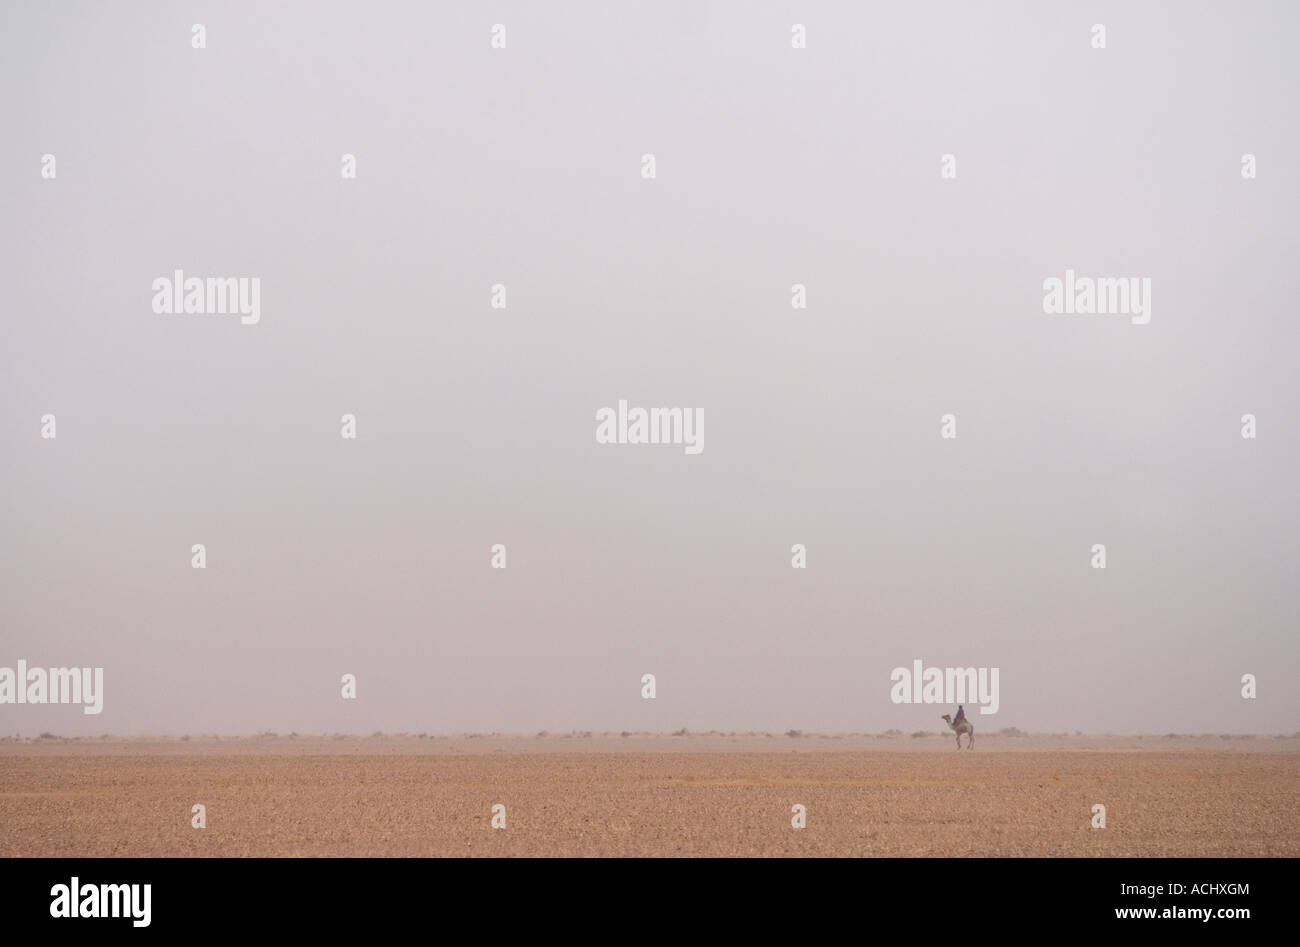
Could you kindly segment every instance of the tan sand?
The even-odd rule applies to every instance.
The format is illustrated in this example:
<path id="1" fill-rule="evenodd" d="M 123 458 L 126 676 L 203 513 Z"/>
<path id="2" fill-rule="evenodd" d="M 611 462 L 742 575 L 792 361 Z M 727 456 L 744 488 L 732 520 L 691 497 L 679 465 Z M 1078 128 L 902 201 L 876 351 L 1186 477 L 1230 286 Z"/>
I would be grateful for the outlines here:
<path id="1" fill-rule="evenodd" d="M 441 856 L 445 855 L 1194 856 L 1300 856 L 1300 738 L 977 736 L 976 750 L 957 752 L 948 737 L 709 735 L 511 737 L 233 738 L 0 741 L 0 856 Z M 206 805 L 208 828 L 191 828 L 191 805 Z M 493 804 L 506 805 L 506 829 L 490 828 Z M 791 806 L 807 808 L 807 828 L 791 829 Z M 1107 828 L 1091 828 L 1091 808 L 1106 805 Z"/>

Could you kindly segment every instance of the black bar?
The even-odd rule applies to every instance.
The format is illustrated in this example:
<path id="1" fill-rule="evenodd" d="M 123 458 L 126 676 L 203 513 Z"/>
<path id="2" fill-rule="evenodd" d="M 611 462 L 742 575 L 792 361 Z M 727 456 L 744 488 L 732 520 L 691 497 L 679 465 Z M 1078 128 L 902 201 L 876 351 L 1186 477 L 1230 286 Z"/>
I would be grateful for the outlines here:
<path id="1" fill-rule="evenodd" d="M 620 926 L 602 929 L 612 938 L 642 930 L 675 939 L 704 926 L 735 933 L 750 928 L 769 935 L 775 926 L 812 930 L 839 926 L 866 938 L 900 927 L 928 935 L 947 932 L 992 936 L 1050 930 L 1130 929 L 1140 937 L 1205 931 L 1220 939 L 1287 923 L 1293 915 L 1282 910 L 1282 892 L 1291 889 L 1295 863 L 1277 859 L 77 859 L 0 859 L 6 934 L 26 929 L 42 933 L 155 935 L 279 933 L 334 938 L 350 931 L 369 936 L 415 929 L 429 936 L 464 939 L 463 927 L 488 935 L 515 923 L 534 933 L 588 930 L 585 922 L 606 917 Z M 117 917 L 53 917 L 58 885 L 70 886 L 74 876 L 84 897 L 88 885 L 149 884 L 149 925 L 136 927 L 127 901 Z M 1194 918 L 1166 912 L 1245 909 L 1249 916 Z M 1154 917 L 1118 917 L 1117 911 L 1154 909 Z"/>

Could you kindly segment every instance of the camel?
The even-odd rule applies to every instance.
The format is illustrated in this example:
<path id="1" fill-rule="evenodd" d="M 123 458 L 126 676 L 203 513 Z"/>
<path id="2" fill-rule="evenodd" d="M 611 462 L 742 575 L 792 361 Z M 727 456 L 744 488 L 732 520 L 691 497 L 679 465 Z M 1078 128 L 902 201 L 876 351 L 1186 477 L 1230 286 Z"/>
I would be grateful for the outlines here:
<path id="1" fill-rule="evenodd" d="M 946 714 L 940 718 L 945 720 L 956 733 L 957 749 L 961 749 L 960 737 L 964 732 L 968 737 L 968 749 L 973 749 L 973 735 L 974 729 L 967 719 L 963 719 L 956 723 L 953 722 L 950 715 Z"/>

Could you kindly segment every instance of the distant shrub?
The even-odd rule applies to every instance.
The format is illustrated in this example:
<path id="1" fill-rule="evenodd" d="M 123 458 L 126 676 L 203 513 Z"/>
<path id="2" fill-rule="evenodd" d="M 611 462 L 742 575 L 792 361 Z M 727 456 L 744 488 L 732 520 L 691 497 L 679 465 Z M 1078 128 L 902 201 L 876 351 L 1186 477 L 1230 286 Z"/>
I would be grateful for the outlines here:
<path id="1" fill-rule="evenodd" d="M 548 736 L 548 731 L 546 730 L 537 731 L 536 738 L 544 738 Z"/>
<path id="2" fill-rule="evenodd" d="M 1012 726 L 1010 727 L 1002 728 L 999 732 L 1000 735 L 1014 737 L 1026 736 L 1028 734 L 1016 727 Z"/>
<path id="3" fill-rule="evenodd" d="M 927 737 L 933 734 L 929 731 L 920 730 L 912 733 L 911 736 L 913 738 L 920 738 Z"/>
<path id="4" fill-rule="evenodd" d="M 186 734 L 181 737 L 182 742 L 186 742 L 191 740 L 191 736 L 188 734 Z"/>
<path id="5" fill-rule="evenodd" d="M 788 737 L 795 738 L 803 736 L 802 731 L 794 729 L 789 730 L 784 734 Z"/>
<path id="6" fill-rule="evenodd" d="M 688 736 L 689 734 L 688 729 L 684 727 L 679 730 L 672 733 L 673 736 Z"/>
<path id="7" fill-rule="evenodd" d="M 47 731 L 40 733 L 39 738 L 42 739 L 57 739 L 56 735 Z"/>
<path id="8" fill-rule="evenodd" d="M 904 733 L 899 729 L 890 729 L 881 734 L 884 736 L 899 736 Z"/>
<path id="9" fill-rule="evenodd" d="M 620 733 L 621 737 L 625 738 L 630 736 L 631 735 L 629 731 L 624 730 Z"/>

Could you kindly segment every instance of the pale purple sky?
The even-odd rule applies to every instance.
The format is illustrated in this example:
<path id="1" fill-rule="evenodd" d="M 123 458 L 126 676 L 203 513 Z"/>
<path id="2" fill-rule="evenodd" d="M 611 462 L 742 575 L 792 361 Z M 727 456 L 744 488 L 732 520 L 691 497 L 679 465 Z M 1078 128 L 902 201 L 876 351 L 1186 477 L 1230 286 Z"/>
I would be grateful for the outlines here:
<path id="1" fill-rule="evenodd" d="M 911 664 L 1000 667 L 1000 708 L 983 729 L 1292 733 L 1299 725 L 1296 567 L 1300 533 L 1298 422 L 1296 7 L 1286 3 L 814 3 L 58 4 L 10 1 L 0 9 L 0 630 L 0 665 L 104 666 L 104 709 L 0 705 L 0 732 L 119 733 L 748 729 L 863 730 L 940 728 L 938 706 L 891 704 L 889 670 Z M 594 412 L 619 401 L 703 409 L 706 450 L 597 445 Z M 1065 272 L 1152 279 L 1152 320 L 1042 313 L 1042 281 Z M 189 275 L 261 278 L 261 320 L 153 313 L 151 282 L 179 267 Z M 339 698 L 341 674 L 358 675 L 358 701 Z M 1259 675 L 1259 699 L 1240 698 L 1241 674 Z M 808 309 L 790 309 L 790 284 L 808 285 Z M 507 284 L 509 309 L 489 308 L 491 284 Z M 358 416 L 358 440 L 339 438 L 341 414 Z M 942 414 L 958 415 L 958 439 L 939 439 Z M 790 24 L 807 24 L 808 49 L 791 49 Z M 791 544 L 807 544 L 808 569 L 790 569 Z M 1107 544 L 1108 569 L 1090 569 L 1091 544 Z M 508 569 L 489 568 L 491 544 L 507 545 Z M 208 569 L 190 568 L 191 544 L 207 545 Z M 357 155 L 357 180 L 340 179 L 342 154 Z M 1242 414 L 1258 416 L 1258 439 L 1240 438 Z M 491 24 L 506 24 L 507 49 L 490 49 Z M 57 415 L 58 439 L 40 438 L 42 414 Z M 940 179 L 942 154 L 957 155 L 957 179 Z M 207 49 L 190 47 L 191 23 L 207 26 Z M 1091 49 L 1091 24 L 1107 26 L 1107 49 Z M 657 155 L 657 180 L 639 177 L 645 152 Z M 645 672 L 657 675 L 657 700 L 639 697 Z M 1258 179 L 1240 177 L 1245 152 L 1258 156 Z M 57 179 L 41 180 L 42 154 L 56 155 Z"/>

